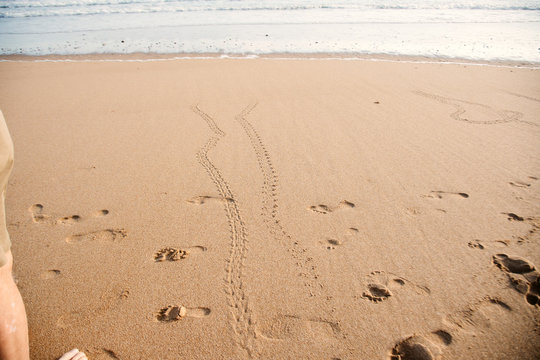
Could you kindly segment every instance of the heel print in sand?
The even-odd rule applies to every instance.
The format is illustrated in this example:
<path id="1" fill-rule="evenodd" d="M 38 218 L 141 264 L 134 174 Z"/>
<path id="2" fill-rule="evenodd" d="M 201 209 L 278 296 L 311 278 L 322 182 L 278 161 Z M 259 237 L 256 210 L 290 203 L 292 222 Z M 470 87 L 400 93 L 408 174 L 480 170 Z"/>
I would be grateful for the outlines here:
<path id="1" fill-rule="evenodd" d="M 372 271 L 366 278 L 366 288 L 362 294 L 362 298 L 369 300 L 375 303 L 381 302 L 387 300 L 404 289 L 413 291 L 417 294 L 422 295 L 430 295 L 430 290 L 427 286 L 418 285 L 411 281 L 392 273 L 381 271 Z"/>
<path id="2" fill-rule="evenodd" d="M 310 206 L 308 210 L 321 214 L 326 214 L 331 213 L 337 210 L 343 209 L 354 208 L 355 204 L 346 200 L 342 200 L 337 206 L 332 207 L 327 205 L 322 204 Z"/>
<path id="3" fill-rule="evenodd" d="M 209 308 L 201 307 L 189 308 L 189 307 L 173 305 L 170 305 L 161 309 L 155 313 L 155 319 L 160 322 L 175 322 L 187 317 L 198 318 L 202 318 L 210 315 L 211 311 Z"/>
<path id="4" fill-rule="evenodd" d="M 207 248 L 202 246 L 195 246 L 182 249 L 170 247 L 163 248 L 159 250 L 154 254 L 153 258 L 155 262 L 173 262 L 185 259 L 189 256 L 195 255 L 195 254 L 207 251 Z"/>
<path id="5" fill-rule="evenodd" d="M 533 263 L 526 259 L 501 253 L 493 256 L 493 262 L 496 266 L 507 274 L 510 282 L 514 289 L 525 296 L 525 300 L 530 304 L 534 306 L 540 306 L 540 274 L 536 269 Z"/>
<path id="6" fill-rule="evenodd" d="M 466 348 L 472 345 L 477 345 L 477 337 L 482 336 L 496 328 L 504 331 L 512 313 L 512 308 L 498 298 L 487 296 L 471 303 L 463 309 L 442 319 L 442 326 L 438 330 L 425 334 L 415 334 L 405 337 L 397 342 L 395 346 L 390 350 L 389 360 L 435 360 L 445 358 L 444 354 L 448 347 L 456 345 Z"/>
<path id="7" fill-rule="evenodd" d="M 334 250 L 341 246 L 346 244 L 358 237 L 359 229 L 354 227 L 349 227 L 343 236 L 339 237 L 329 237 L 324 240 L 320 242 L 325 246 L 327 250 Z"/>
<path id="8" fill-rule="evenodd" d="M 119 241 L 127 237 L 127 231 L 124 229 L 104 229 L 106 230 L 101 230 L 83 233 L 76 234 L 66 237 L 65 241 L 70 244 L 74 244 L 97 241 L 112 242 Z"/>
<path id="9" fill-rule="evenodd" d="M 280 315 L 261 323 L 260 328 L 260 335 L 267 339 L 279 340 L 288 339 L 293 339 L 299 341 L 305 341 L 305 333 L 311 333 L 313 338 L 322 340 L 327 339 L 335 339 L 339 338 L 342 332 L 340 324 L 320 318 L 312 318 L 308 319 L 293 315 Z"/>
<path id="10" fill-rule="evenodd" d="M 431 360 L 440 359 L 442 354 L 442 348 L 451 344 L 452 342 L 452 336 L 447 332 L 443 330 L 439 330 L 427 335 L 412 335 L 397 343 L 395 347 L 391 350 L 390 360 Z"/>
<path id="11" fill-rule="evenodd" d="M 48 216 L 44 214 L 43 213 L 44 206 L 41 204 L 33 204 L 29 209 L 30 214 L 31 212 L 32 219 L 34 223 L 44 223 L 48 222 L 49 216 Z"/>
<path id="12" fill-rule="evenodd" d="M 462 192 L 452 192 L 436 190 L 432 191 L 428 194 L 424 195 L 421 196 L 423 197 L 430 198 L 443 199 L 447 196 L 455 196 L 463 198 L 469 198 L 469 194 Z"/>

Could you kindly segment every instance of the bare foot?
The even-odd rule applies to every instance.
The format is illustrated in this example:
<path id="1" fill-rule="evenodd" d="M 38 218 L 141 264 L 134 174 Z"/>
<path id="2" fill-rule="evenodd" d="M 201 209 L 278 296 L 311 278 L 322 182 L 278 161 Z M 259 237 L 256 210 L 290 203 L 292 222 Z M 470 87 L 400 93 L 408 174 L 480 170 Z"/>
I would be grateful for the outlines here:
<path id="1" fill-rule="evenodd" d="M 72 349 L 72 350 L 66 353 L 57 360 L 88 360 L 84 352 L 81 352 L 77 349 Z"/>

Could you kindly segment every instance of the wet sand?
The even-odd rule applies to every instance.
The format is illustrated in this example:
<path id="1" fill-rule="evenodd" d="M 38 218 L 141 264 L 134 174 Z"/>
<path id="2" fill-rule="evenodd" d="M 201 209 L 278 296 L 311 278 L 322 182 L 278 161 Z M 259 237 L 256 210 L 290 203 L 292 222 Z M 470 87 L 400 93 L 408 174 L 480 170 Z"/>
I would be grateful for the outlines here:
<path id="1" fill-rule="evenodd" d="M 186 60 L 144 62 L 0 62 L 0 105 L 15 143 L 15 165 L 7 193 L 7 221 L 13 244 L 15 274 L 28 310 L 32 359 L 51 359 L 76 346 L 95 359 L 535 359 L 540 356 L 538 303 L 540 254 L 540 69 L 514 67 L 331 60 Z"/>

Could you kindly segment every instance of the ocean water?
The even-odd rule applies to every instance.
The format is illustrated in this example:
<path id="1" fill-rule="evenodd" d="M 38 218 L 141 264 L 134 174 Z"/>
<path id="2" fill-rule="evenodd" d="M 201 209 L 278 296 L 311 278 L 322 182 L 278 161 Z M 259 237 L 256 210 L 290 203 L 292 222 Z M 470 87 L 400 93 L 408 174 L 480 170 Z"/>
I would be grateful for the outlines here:
<path id="1" fill-rule="evenodd" d="M 457 58 L 477 60 L 506 60 L 532 62 L 540 62 L 540 0 L 286 0 L 42 0 L 0 0 L 0 54 L 46 55 L 50 54 L 153 53 L 208 53 L 235 54 L 306 53 L 383 54 Z"/>

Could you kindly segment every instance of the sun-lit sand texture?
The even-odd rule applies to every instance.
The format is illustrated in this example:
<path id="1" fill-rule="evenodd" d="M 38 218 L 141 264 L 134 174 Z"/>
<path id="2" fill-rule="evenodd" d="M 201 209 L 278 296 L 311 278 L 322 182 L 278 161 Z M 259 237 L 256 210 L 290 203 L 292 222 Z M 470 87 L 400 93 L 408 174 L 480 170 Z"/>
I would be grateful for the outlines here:
<path id="1" fill-rule="evenodd" d="M 540 69 L 514 67 L 330 60 L 216 59 L 139 62 L 0 62 L 0 105 L 15 143 L 15 165 L 7 193 L 8 229 L 12 237 L 16 277 L 28 311 L 32 359 L 54 359 L 73 346 L 85 351 L 91 359 L 415 359 L 539 359 L 540 233 Z"/>

